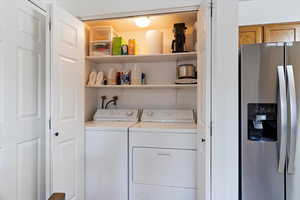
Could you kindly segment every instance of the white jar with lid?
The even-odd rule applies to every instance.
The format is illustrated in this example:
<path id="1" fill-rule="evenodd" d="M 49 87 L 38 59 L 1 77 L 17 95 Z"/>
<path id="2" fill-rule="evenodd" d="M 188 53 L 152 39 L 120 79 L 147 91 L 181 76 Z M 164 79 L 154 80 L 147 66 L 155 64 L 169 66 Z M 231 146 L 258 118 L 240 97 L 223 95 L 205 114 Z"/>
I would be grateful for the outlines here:
<path id="1" fill-rule="evenodd" d="M 155 30 L 150 30 L 145 33 L 146 44 L 147 54 L 162 54 L 163 52 L 163 32 Z"/>
<path id="2" fill-rule="evenodd" d="M 139 67 L 135 64 L 133 68 L 133 70 L 131 70 L 131 84 L 134 85 L 141 85 L 142 83 L 142 72 L 140 67 Z"/>
<path id="3" fill-rule="evenodd" d="M 116 85 L 117 83 L 117 72 L 115 68 L 111 68 L 108 73 L 107 80 L 107 84 L 110 85 Z"/>

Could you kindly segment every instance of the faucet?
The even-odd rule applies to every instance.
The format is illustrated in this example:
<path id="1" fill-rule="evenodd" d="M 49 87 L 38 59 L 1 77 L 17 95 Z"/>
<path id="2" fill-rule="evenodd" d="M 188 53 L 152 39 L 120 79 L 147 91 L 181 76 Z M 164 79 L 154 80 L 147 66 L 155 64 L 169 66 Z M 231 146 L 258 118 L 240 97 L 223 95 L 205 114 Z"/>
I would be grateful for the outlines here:
<path id="1" fill-rule="evenodd" d="M 104 109 L 105 100 L 108 98 L 105 96 L 101 96 L 101 101 L 102 99 L 101 104 L 101 109 Z M 100 101 L 98 104 L 98 109 L 99 107 L 99 105 Z"/>

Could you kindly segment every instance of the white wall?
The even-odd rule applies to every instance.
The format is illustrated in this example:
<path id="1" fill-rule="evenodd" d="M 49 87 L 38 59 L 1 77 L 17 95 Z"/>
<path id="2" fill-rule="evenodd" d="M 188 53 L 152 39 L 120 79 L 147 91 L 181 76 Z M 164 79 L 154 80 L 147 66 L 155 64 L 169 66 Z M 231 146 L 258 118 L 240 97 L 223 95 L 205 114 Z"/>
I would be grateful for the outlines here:
<path id="1" fill-rule="evenodd" d="M 145 10 L 150 10 L 162 8 L 169 8 L 185 6 L 191 6 L 200 4 L 203 0 L 104 0 L 40 0 L 43 1 L 55 1 L 61 6 L 67 10 L 71 13 L 76 16 L 82 16 L 103 15 L 113 13 L 136 11 Z M 272 23 L 287 22 L 300 21 L 300 0 L 247 0 L 239 2 L 239 25 L 261 24 Z"/>
<path id="2" fill-rule="evenodd" d="M 300 4 L 300 0 L 253 0 L 249 1 L 243 1 L 239 2 L 239 25 L 261 24 L 274 23 L 285 22 L 289 22 L 300 21 L 300 10 L 299 12 Z"/>
<path id="3" fill-rule="evenodd" d="M 214 0 L 215 4 L 213 23 L 213 42 L 212 46 L 213 50 L 212 69 L 212 139 L 211 143 L 212 147 L 211 153 L 212 157 L 211 162 L 211 169 L 212 173 L 211 184 L 212 193 L 211 200 L 238 200 L 238 121 L 238 35 L 238 0 Z"/>

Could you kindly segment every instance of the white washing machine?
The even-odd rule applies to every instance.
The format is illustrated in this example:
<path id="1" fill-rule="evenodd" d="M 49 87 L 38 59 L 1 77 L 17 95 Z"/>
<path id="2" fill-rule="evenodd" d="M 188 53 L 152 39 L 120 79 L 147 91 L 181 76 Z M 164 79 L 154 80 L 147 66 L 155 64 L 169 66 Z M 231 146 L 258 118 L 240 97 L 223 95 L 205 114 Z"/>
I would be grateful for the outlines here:
<path id="1" fill-rule="evenodd" d="M 196 147 L 197 129 L 192 110 L 144 110 L 141 118 L 141 122 L 129 128 L 129 160 L 129 169 L 130 200 L 196 200 Z"/>
<path id="2" fill-rule="evenodd" d="M 94 121 L 87 122 L 85 126 L 86 134 L 86 150 L 85 154 L 86 164 L 86 200 L 99 200 L 103 199 L 110 200 L 128 200 L 128 129 L 137 123 L 139 114 L 138 109 L 118 109 L 116 110 L 98 110 L 94 117 Z"/>

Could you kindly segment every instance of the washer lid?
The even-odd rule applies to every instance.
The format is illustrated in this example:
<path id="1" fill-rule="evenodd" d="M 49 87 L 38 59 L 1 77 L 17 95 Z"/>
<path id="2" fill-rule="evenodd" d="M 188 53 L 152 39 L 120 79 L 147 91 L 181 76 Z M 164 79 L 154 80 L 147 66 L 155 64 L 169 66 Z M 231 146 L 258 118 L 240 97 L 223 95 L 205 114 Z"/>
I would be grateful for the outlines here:
<path id="1" fill-rule="evenodd" d="M 136 124 L 136 122 L 131 122 L 117 121 L 119 122 L 113 121 L 115 122 L 109 121 L 90 121 L 85 123 L 85 130 L 90 131 L 125 131 L 123 132 L 127 133 L 128 129 Z"/>
<path id="2" fill-rule="evenodd" d="M 94 116 L 94 121 L 122 121 L 133 122 L 137 122 L 138 120 L 138 109 L 98 109 Z"/>
<path id="3" fill-rule="evenodd" d="M 193 110 L 189 109 L 145 109 L 143 112 L 141 119 L 142 122 L 163 122 L 182 123 L 193 123 L 194 121 L 194 115 Z"/>

